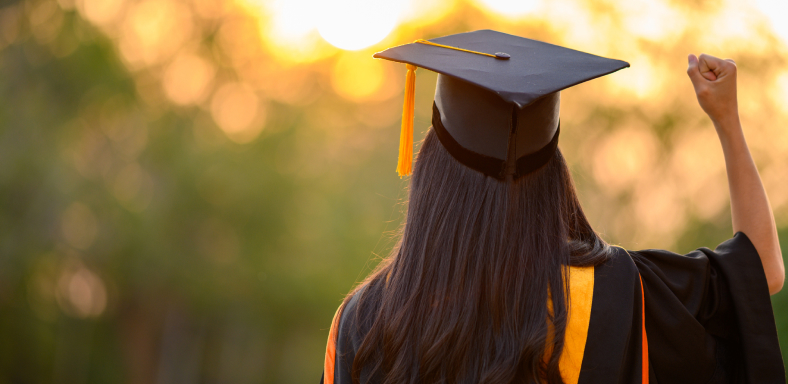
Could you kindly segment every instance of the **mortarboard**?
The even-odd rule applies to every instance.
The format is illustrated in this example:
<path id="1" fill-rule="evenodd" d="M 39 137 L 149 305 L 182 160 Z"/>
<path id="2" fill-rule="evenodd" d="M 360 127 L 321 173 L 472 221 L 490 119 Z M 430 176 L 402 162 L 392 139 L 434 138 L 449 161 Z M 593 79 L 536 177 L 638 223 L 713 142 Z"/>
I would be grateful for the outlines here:
<path id="1" fill-rule="evenodd" d="M 439 73 L 433 107 L 433 127 L 441 143 L 454 158 L 466 166 L 496 178 L 519 177 L 541 167 L 553 156 L 558 140 L 560 91 L 572 86 L 630 66 L 627 62 L 602 57 L 543 42 L 489 30 L 479 30 L 401 45 L 377 53 L 372 57 L 405 63 L 407 68 L 405 97 L 397 172 L 402 176 L 410 174 L 412 158 L 412 133 L 415 78 L 415 69 L 421 67 Z"/>

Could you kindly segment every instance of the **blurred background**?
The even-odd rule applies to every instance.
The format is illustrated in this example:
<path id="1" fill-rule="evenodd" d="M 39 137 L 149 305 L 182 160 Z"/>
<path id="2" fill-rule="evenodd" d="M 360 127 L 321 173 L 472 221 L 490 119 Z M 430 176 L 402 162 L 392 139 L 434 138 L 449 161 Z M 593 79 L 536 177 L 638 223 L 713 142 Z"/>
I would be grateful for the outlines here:
<path id="1" fill-rule="evenodd" d="M 0 0 L 0 383 L 316 383 L 320 378 L 328 326 L 344 295 L 392 248 L 405 205 L 407 181 L 395 174 L 405 71 L 402 65 L 371 59 L 373 52 L 422 38 L 489 28 L 628 61 L 633 67 L 563 92 L 561 148 L 570 163 L 587 215 L 608 241 L 633 249 L 656 247 L 684 253 L 701 246 L 712 247 L 731 236 L 728 193 L 721 151 L 711 124 L 698 106 L 685 72 L 687 54 L 704 52 L 737 60 L 742 121 L 788 249 L 788 7 L 784 0 L 517 0 Z M 436 74 L 421 69 L 417 74 L 415 127 L 418 141 L 429 127 Z M 788 349 L 788 289 L 772 297 L 782 343 Z"/>

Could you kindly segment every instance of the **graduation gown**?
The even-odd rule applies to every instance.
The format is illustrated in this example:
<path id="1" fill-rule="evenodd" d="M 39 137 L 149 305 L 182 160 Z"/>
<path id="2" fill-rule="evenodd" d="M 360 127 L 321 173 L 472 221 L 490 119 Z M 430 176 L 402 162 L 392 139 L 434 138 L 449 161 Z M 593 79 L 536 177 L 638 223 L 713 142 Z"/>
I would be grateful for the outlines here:
<path id="1" fill-rule="evenodd" d="M 564 349 L 559 366 L 565 383 L 786 383 L 785 374 L 766 278 L 757 251 L 745 234 L 740 232 L 714 249 L 701 248 L 684 255 L 661 250 L 628 251 L 614 246 L 610 260 L 596 267 L 570 268 L 570 304 Z M 338 310 L 330 331 L 322 381 L 328 384 L 350 384 L 352 361 L 366 331 L 354 322 L 358 293 Z"/>

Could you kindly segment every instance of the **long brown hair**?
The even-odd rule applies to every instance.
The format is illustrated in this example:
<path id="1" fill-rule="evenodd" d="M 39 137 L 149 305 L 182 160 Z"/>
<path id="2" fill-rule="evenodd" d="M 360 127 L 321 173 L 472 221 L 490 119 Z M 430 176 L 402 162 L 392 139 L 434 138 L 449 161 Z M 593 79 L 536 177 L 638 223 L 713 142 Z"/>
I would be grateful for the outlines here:
<path id="1" fill-rule="evenodd" d="M 558 363 L 563 346 L 567 317 L 568 266 L 598 265 L 608 259 L 608 245 L 593 231 L 580 206 L 568 168 L 560 151 L 541 169 L 513 181 L 503 181 L 485 176 L 460 164 L 450 156 L 431 129 L 418 155 L 410 185 L 408 210 L 400 241 L 391 254 L 357 289 L 359 295 L 355 322 L 366 333 L 353 361 L 352 382 L 398 383 L 562 383 Z M 552 302 L 552 313 L 548 309 L 548 299 Z"/>

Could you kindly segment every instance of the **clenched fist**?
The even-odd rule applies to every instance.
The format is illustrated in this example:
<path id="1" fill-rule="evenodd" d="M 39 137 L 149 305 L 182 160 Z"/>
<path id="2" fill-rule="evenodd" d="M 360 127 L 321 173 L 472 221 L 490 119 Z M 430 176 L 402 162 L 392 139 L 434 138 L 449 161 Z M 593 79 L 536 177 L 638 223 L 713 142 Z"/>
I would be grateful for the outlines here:
<path id="1" fill-rule="evenodd" d="M 738 122 L 737 85 L 737 67 L 732 59 L 721 59 L 701 53 L 700 57 L 690 54 L 688 58 L 688 64 L 687 72 L 694 87 L 699 104 L 718 128 L 723 126 L 727 126 L 732 122 Z"/>

